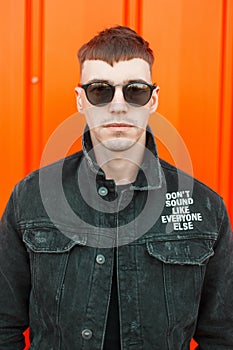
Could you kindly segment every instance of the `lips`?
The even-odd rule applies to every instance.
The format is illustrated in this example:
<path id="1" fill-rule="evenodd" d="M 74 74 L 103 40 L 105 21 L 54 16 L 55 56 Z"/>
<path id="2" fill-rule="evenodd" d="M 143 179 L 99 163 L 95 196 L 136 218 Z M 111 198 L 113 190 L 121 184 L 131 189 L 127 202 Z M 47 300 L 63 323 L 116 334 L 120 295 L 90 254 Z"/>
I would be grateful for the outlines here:
<path id="1" fill-rule="evenodd" d="M 110 127 L 117 128 L 132 127 L 132 126 L 131 124 L 123 123 L 111 123 L 103 126 L 107 128 Z"/>

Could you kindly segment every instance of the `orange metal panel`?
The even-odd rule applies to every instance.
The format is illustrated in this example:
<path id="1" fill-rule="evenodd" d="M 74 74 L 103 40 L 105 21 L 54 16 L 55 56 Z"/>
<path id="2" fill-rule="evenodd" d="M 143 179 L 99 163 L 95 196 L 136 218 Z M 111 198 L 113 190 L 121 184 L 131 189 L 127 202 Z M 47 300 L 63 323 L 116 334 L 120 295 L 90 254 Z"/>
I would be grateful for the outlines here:
<path id="1" fill-rule="evenodd" d="M 221 88 L 220 93 L 221 103 L 219 123 L 220 127 L 219 138 L 219 157 L 218 174 L 219 172 L 218 190 L 223 196 L 228 206 L 231 218 L 233 223 L 233 206 L 232 193 L 233 187 L 232 183 L 233 173 L 233 137 L 232 139 L 233 131 L 233 2 L 230 0 L 224 0 L 223 3 L 222 37 L 222 55 L 221 78 Z"/>
<path id="2" fill-rule="evenodd" d="M 0 77 L 1 82 L 0 87 L 0 151 L 0 217 L 13 187 L 24 175 L 24 59 L 24 0 L 15 1 L 10 0 L 8 1 L 1 1 L 0 10 L 1 23 L 0 30 L 0 43 L 1 47 L 0 64 Z"/>
<path id="3" fill-rule="evenodd" d="M 64 6 L 64 2 L 61 0 L 45 2 L 45 11 L 44 24 L 45 28 L 44 43 L 44 65 L 43 88 L 43 141 L 45 145 L 50 136 L 57 127 L 72 114 L 76 112 L 76 106 L 74 89 L 79 80 L 79 68 L 76 54 L 79 47 L 86 41 L 99 31 L 108 26 L 122 23 L 123 11 L 123 1 L 107 1 L 103 0 L 93 1 L 90 3 L 74 0 L 69 2 L 69 6 Z M 76 116 L 81 121 L 77 129 L 77 139 L 81 135 L 85 121 L 81 115 Z M 57 158 L 59 153 L 54 152 L 54 156 L 52 156 L 47 160 L 49 162 Z M 62 138 L 57 148 L 62 148 Z M 73 146 L 72 150 L 76 149 Z M 78 145 L 80 148 L 80 141 Z"/>
<path id="4" fill-rule="evenodd" d="M 209 3 L 199 0 L 195 1 L 175 0 L 148 0 L 144 2 L 143 13 L 143 34 L 151 43 L 157 58 L 154 73 L 155 79 L 161 87 L 159 112 L 164 115 L 177 129 L 186 143 L 191 156 L 195 176 L 217 190 L 218 169 L 219 118 L 220 102 L 220 85 L 222 10 L 222 3 L 218 0 L 212 0 L 210 9 Z M 156 134 L 156 115 L 152 121 L 153 127 Z"/>

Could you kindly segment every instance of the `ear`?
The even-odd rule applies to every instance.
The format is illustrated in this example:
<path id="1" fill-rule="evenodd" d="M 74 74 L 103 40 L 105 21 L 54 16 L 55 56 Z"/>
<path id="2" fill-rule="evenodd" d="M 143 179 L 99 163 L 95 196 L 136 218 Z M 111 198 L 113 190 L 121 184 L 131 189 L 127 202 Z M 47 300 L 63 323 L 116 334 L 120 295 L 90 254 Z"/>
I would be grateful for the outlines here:
<path id="1" fill-rule="evenodd" d="M 83 114 L 83 109 L 82 94 L 82 89 L 81 87 L 77 87 L 75 88 L 76 98 L 76 103 L 78 111 Z"/>
<path id="2" fill-rule="evenodd" d="M 158 106 L 159 94 L 160 88 L 158 85 L 153 91 L 150 103 L 150 114 L 154 113 L 157 110 Z"/>

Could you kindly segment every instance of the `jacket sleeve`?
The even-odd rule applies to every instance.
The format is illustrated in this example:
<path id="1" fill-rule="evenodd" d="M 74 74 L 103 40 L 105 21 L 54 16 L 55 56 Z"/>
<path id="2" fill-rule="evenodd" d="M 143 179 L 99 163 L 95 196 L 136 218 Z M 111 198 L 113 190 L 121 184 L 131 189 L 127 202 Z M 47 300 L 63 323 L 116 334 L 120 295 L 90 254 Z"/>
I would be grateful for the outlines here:
<path id="1" fill-rule="evenodd" d="M 28 255 L 20 236 L 20 231 L 17 226 L 16 211 L 14 206 L 13 193 L 4 212 L 0 225 L 0 349 L 9 350 L 23 350 L 25 346 L 25 342 L 23 333 L 28 327 L 29 321 L 28 310 L 30 286 L 30 272 Z"/>
<path id="2" fill-rule="evenodd" d="M 196 349 L 201 350 L 233 350 L 233 238 L 232 231 L 228 216 L 224 205 L 221 200 L 221 218 L 219 226 L 219 235 L 215 247 L 215 254 L 210 259 L 207 266 L 204 280 L 203 291 L 200 305 L 199 314 L 196 331 L 194 337 L 199 345 Z"/>

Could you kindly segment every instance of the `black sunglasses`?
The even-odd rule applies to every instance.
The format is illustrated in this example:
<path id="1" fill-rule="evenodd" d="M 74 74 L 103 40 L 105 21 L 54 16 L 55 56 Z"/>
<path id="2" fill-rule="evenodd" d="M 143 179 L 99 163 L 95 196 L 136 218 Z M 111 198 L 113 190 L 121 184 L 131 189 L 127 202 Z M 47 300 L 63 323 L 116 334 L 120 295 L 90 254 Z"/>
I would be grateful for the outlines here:
<path id="1" fill-rule="evenodd" d="M 138 107 L 144 106 L 150 100 L 153 91 L 157 86 L 142 82 L 131 82 L 124 85 L 122 84 L 111 85 L 111 84 L 104 82 L 99 81 L 86 84 L 79 84 L 85 91 L 86 96 L 89 102 L 93 105 L 98 106 L 102 106 L 107 104 L 111 102 L 114 96 L 115 92 L 115 86 L 122 86 L 123 94 L 125 101 L 131 105 Z"/>

